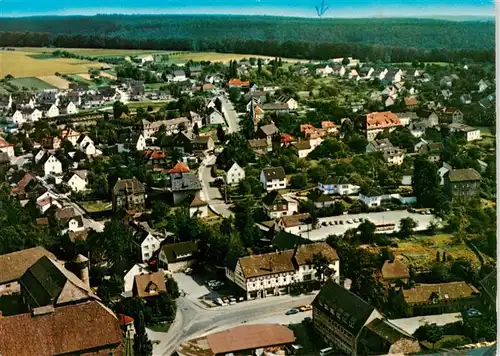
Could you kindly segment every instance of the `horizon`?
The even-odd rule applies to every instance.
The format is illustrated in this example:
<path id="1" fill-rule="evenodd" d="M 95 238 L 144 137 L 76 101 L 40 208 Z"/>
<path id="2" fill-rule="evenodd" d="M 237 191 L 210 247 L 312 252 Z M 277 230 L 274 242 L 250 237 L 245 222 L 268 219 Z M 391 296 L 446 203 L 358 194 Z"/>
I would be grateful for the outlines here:
<path id="1" fill-rule="evenodd" d="M 1 18 L 33 17 L 48 16 L 91 16 L 112 14 L 121 15 L 238 15 L 318 18 L 314 7 L 321 4 L 321 0 L 296 0 L 293 6 L 286 0 L 221 0 L 215 5 L 209 0 L 193 0 L 188 4 L 183 0 L 150 0 L 146 6 L 142 0 L 119 0 L 119 7 L 116 0 L 86 0 L 84 5 L 74 6 L 73 0 L 51 0 L 41 3 L 36 0 L 2 0 L 2 11 Z M 460 17 L 467 18 L 494 18 L 494 0 L 440 0 L 437 7 L 434 0 L 418 0 L 409 5 L 403 0 L 359 0 L 353 1 L 341 0 L 335 3 L 331 0 L 325 0 L 325 5 L 329 8 L 322 18 L 424 18 L 455 19 Z"/>

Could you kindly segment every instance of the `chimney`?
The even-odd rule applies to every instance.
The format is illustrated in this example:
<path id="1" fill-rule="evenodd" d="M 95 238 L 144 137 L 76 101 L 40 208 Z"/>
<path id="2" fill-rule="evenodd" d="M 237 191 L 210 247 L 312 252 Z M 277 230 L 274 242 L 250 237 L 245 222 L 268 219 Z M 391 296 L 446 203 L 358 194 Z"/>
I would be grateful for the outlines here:
<path id="1" fill-rule="evenodd" d="M 88 266 L 89 262 L 88 258 L 80 254 L 73 260 L 73 261 L 78 271 L 78 276 L 86 286 L 90 288 L 89 271 L 89 270 Z"/>

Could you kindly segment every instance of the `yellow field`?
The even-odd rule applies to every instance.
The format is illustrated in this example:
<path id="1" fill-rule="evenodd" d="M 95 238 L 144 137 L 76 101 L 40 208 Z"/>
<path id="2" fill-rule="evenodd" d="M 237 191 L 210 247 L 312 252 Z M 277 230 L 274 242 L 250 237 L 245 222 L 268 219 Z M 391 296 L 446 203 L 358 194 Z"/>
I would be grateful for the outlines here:
<path id="1" fill-rule="evenodd" d="M 8 74 L 9 74 L 15 77 L 27 77 L 52 76 L 57 72 L 65 74 L 87 72 L 89 68 L 100 68 L 101 64 L 99 63 L 85 61 L 73 59 L 60 58 L 52 59 L 35 59 L 29 56 L 30 54 L 34 54 L 34 52 L 0 51 L 0 77 L 2 78 Z"/>
<path id="2" fill-rule="evenodd" d="M 118 78 L 114 75 L 110 74 L 103 71 L 101 71 L 100 74 L 101 77 L 107 78 L 112 80 L 116 80 Z"/>
<path id="3" fill-rule="evenodd" d="M 85 73 L 80 73 L 82 74 L 78 74 L 78 76 L 86 80 L 91 81 L 92 79 L 90 75 L 91 74 Z"/>
<path id="4" fill-rule="evenodd" d="M 43 81 L 60 89 L 68 89 L 69 87 L 70 82 L 61 77 L 59 77 L 55 75 L 50 75 L 52 76 L 38 76 L 37 78 Z"/>
<path id="5" fill-rule="evenodd" d="M 190 60 L 197 61 L 203 61 L 222 62 L 226 63 L 232 60 L 238 60 L 247 59 L 251 57 L 255 58 L 272 59 L 275 57 L 258 55 L 244 54 L 221 53 L 211 52 L 187 52 L 185 53 L 168 56 L 171 61 L 186 61 Z M 282 58 L 283 61 L 294 62 L 309 62 L 308 60 L 288 58 Z"/>

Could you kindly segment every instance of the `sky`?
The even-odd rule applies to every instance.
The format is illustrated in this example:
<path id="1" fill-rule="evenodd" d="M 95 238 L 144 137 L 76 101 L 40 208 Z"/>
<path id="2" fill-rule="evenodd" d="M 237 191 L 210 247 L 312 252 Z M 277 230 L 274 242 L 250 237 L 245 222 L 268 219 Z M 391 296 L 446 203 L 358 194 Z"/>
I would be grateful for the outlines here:
<path id="1" fill-rule="evenodd" d="M 312 17 L 316 16 L 315 6 L 321 4 L 321 0 L 172 0 L 42 0 L 0 0 L 0 16 L 69 15 L 90 15 L 110 13 L 137 14 L 234 14 L 261 15 L 274 15 Z M 438 15 L 442 16 L 494 16 L 494 0 L 328 0 L 324 0 L 325 5 L 330 7 L 323 17 L 422 17 Z"/>

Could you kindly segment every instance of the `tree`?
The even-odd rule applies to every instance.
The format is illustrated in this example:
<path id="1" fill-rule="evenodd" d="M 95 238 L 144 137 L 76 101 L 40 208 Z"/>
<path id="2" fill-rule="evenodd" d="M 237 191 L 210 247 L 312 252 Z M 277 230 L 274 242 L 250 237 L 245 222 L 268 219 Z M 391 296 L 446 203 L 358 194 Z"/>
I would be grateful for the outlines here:
<path id="1" fill-rule="evenodd" d="M 193 133 L 195 136 L 199 136 L 199 130 L 198 123 L 195 123 L 193 126 L 193 130 L 192 128 Z"/>
<path id="2" fill-rule="evenodd" d="M 259 75 L 262 71 L 262 59 L 260 58 L 259 57 L 257 61 L 258 69 L 258 70 Z"/>
<path id="3" fill-rule="evenodd" d="M 166 285 L 167 291 L 170 296 L 175 299 L 179 297 L 180 295 L 179 288 L 177 282 L 171 277 L 167 277 L 166 280 Z"/>
<path id="4" fill-rule="evenodd" d="M 372 242 L 375 235 L 375 232 L 376 228 L 375 224 L 370 221 L 365 220 L 359 225 L 357 229 L 360 233 L 360 240 L 365 243 L 370 243 Z"/>
<path id="5" fill-rule="evenodd" d="M 350 59 L 348 57 L 344 57 L 342 61 L 342 65 L 348 65 L 350 63 Z"/>
<path id="6" fill-rule="evenodd" d="M 333 274 L 339 271 L 334 271 L 329 267 L 331 263 L 330 262 L 326 256 L 321 253 L 317 254 L 315 253 L 310 261 L 306 262 L 311 265 L 312 265 L 315 270 L 315 275 L 322 284 L 325 280 L 327 278 L 332 274 Z"/>
<path id="7" fill-rule="evenodd" d="M 432 208 L 436 207 L 441 197 L 440 178 L 437 172 L 437 168 L 435 164 L 427 160 L 426 158 L 420 156 L 415 159 L 412 181 L 413 192 L 415 193 L 419 206 Z"/>
<path id="8" fill-rule="evenodd" d="M 217 127 L 217 137 L 220 143 L 220 144 L 224 145 L 224 144 L 226 140 L 226 134 L 221 124 L 220 123 Z"/>
<path id="9" fill-rule="evenodd" d="M 291 184 L 292 188 L 297 189 L 302 189 L 306 187 L 307 185 L 307 175 L 305 174 L 296 174 L 291 177 Z"/>
<path id="10" fill-rule="evenodd" d="M 146 332 L 145 328 L 144 317 L 143 312 L 141 311 L 138 318 L 134 322 L 135 330 L 133 350 L 135 355 L 146 356 L 152 356 L 153 347 L 152 343 L 149 339 Z"/>
<path id="11" fill-rule="evenodd" d="M 129 114 L 129 110 L 128 106 L 119 101 L 115 101 L 113 105 L 113 117 L 116 119 L 120 118 L 123 113 L 127 114 L 128 115 Z"/>
<path id="12" fill-rule="evenodd" d="M 241 92 L 239 88 L 234 87 L 229 89 L 229 99 L 233 102 L 235 103 L 238 102 L 241 96 Z"/>
<path id="13" fill-rule="evenodd" d="M 399 225 L 399 233 L 401 238 L 409 238 L 413 236 L 414 232 L 414 230 L 418 225 L 417 221 L 416 221 L 410 217 L 406 217 L 401 219 Z"/>
<path id="14" fill-rule="evenodd" d="M 421 326 L 417 329 L 413 335 L 420 341 L 424 341 L 426 340 L 432 343 L 435 343 L 441 339 L 443 335 L 442 329 L 434 323 L 435 324 L 426 324 Z"/>

